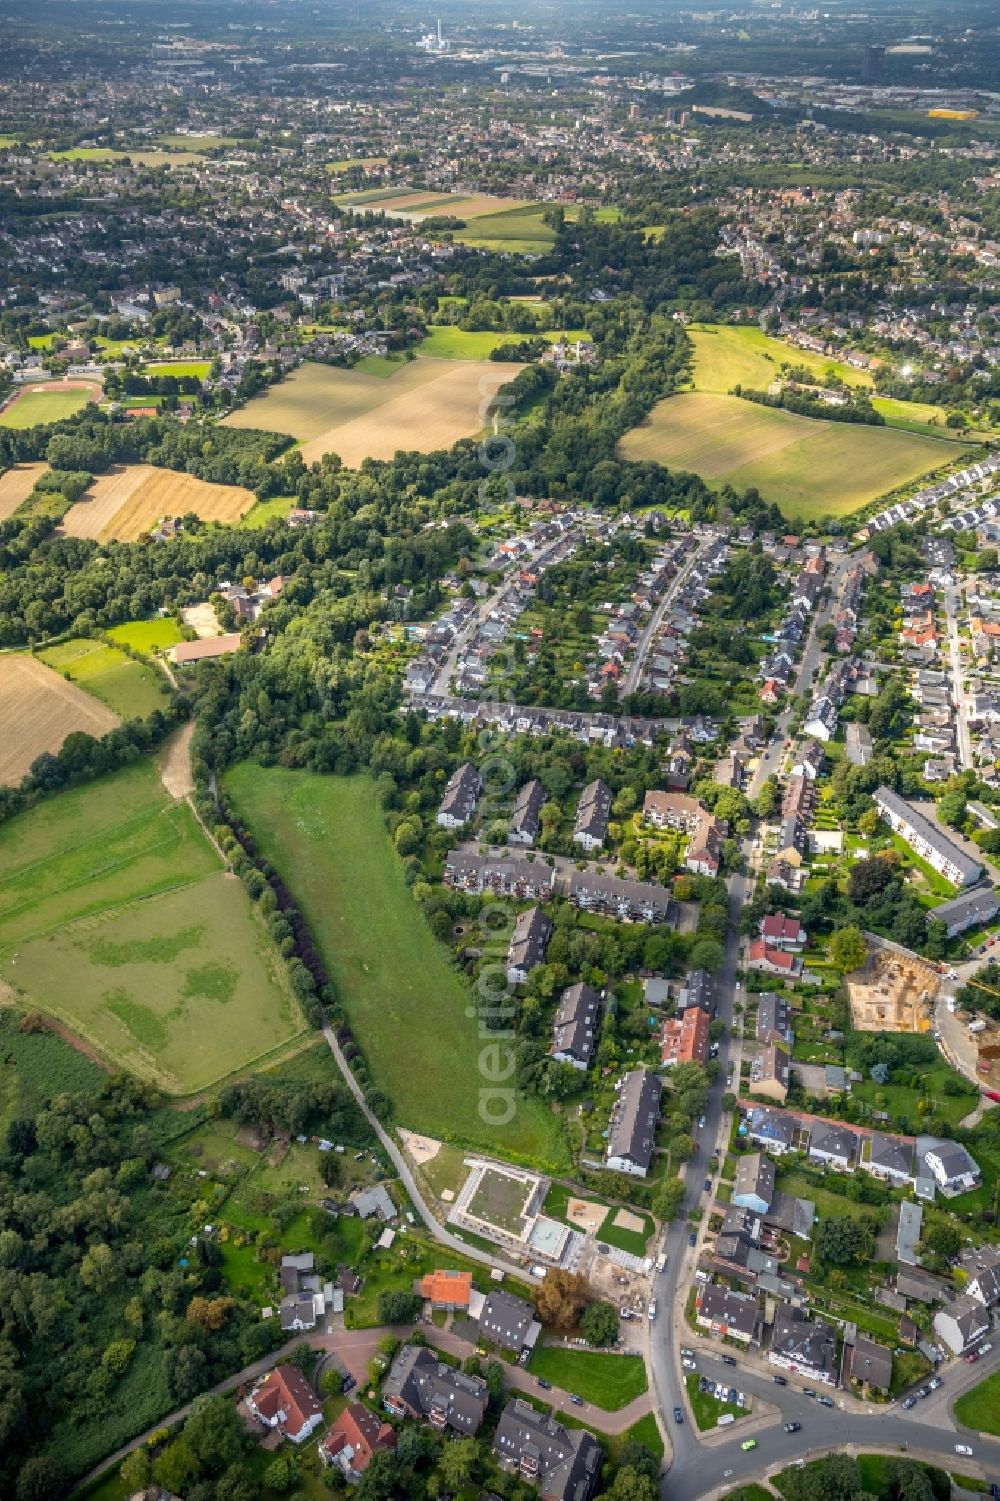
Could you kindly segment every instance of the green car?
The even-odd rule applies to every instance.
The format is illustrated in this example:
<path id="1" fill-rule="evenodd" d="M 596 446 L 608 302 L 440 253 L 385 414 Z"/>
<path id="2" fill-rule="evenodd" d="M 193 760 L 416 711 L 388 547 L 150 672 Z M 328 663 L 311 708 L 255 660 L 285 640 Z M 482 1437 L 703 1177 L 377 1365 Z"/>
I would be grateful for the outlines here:
<path id="1" fill-rule="evenodd" d="M 744 1441 L 741 1445 L 742 1451 L 747 1451 L 755 1449 L 757 1446 L 757 1441 L 753 1437 Z"/>

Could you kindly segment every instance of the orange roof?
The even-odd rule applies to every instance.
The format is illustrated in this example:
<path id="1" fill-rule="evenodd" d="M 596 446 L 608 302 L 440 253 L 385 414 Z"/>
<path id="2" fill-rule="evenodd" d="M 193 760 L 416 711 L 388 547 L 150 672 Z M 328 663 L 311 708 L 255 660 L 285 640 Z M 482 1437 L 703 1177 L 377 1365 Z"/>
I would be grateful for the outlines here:
<path id="1" fill-rule="evenodd" d="M 463 1271 L 439 1269 L 424 1276 L 421 1281 L 421 1297 L 436 1303 L 444 1303 L 464 1307 L 468 1306 L 472 1288 L 472 1273 Z"/>
<path id="2" fill-rule="evenodd" d="M 670 1064 L 693 1061 L 703 1064 L 707 1056 L 709 1039 L 709 1017 L 698 1007 L 688 1007 L 681 1016 L 664 1022 L 661 1037 L 661 1053 L 663 1064 Z"/>

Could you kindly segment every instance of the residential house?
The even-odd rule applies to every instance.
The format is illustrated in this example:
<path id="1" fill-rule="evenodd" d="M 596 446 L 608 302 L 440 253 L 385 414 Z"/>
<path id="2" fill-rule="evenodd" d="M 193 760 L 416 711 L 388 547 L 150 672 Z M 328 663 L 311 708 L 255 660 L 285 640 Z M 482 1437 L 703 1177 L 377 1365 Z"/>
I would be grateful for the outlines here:
<path id="1" fill-rule="evenodd" d="M 481 893 L 489 892 L 519 900 L 546 900 L 553 894 L 556 872 L 542 861 L 534 861 L 484 857 L 476 854 L 453 850 L 446 857 L 443 875 L 443 883 L 454 888 Z"/>
<path id="2" fill-rule="evenodd" d="M 965 1294 L 990 1309 L 1000 1302 L 1000 1251 L 988 1244 L 977 1248 L 965 1250 L 959 1257 L 959 1264 L 968 1278 Z"/>
<path id="3" fill-rule="evenodd" d="M 396 1217 L 397 1209 L 387 1188 L 381 1184 L 358 1189 L 348 1201 L 355 1215 L 363 1219 L 376 1217 L 384 1222 Z"/>
<path id="4" fill-rule="evenodd" d="M 748 1209 L 764 1215 L 770 1208 L 775 1193 L 775 1165 L 764 1153 L 745 1153 L 738 1158 L 736 1176 L 731 1198 L 732 1205 Z"/>
<path id="5" fill-rule="evenodd" d="M 970 886 L 982 876 L 982 865 L 941 832 L 935 823 L 889 788 L 882 786 L 873 795 L 875 804 L 881 816 L 895 832 L 899 833 L 911 848 L 954 885 Z"/>
<path id="6" fill-rule="evenodd" d="M 906 1183 L 912 1184 L 914 1180 L 914 1143 L 908 1139 L 874 1132 L 867 1142 L 868 1156 L 861 1164 L 873 1175 L 898 1185 Z"/>
<path id="7" fill-rule="evenodd" d="M 400 1348 L 383 1383 L 382 1395 L 383 1407 L 396 1418 L 426 1419 L 440 1431 L 450 1429 L 461 1436 L 470 1437 L 477 1433 L 485 1416 L 489 1398 L 489 1387 L 481 1377 L 469 1375 L 442 1362 L 429 1347 L 405 1344 Z"/>
<path id="8" fill-rule="evenodd" d="M 521 1398 L 512 1398 L 506 1403 L 497 1425 L 493 1446 L 493 1454 L 501 1468 L 537 1488 L 541 1501 L 588 1501 L 597 1488 L 604 1459 L 603 1450 L 592 1434 L 585 1429 L 567 1428 L 555 1418 L 540 1413 Z"/>
<path id="9" fill-rule="evenodd" d="M 296 1365 L 288 1364 L 275 1368 L 258 1383 L 246 1400 L 248 1409 L 262 1422 L 296 1444 L 303 1443 L 323 1420 L 322 1407 L 302 1373 Z"/>
<path id="10" fill-rule="evenodd" d="M 570 902 L 585 910 L 605 913 L 620 921 L 638 921 L 663 924 L 670 920 L 673 908 L 672 896 L 668 888 L 654 882 L 641 882 L 600 874 L 592 870 L 572 871 L 566 876 L 556 877 L 553 884 L 555 890 L 562 891 Z"/>
<path id="11" fill-rule="evenodd" d="M 760 931 L 765 944 L 771 947 L 797 953 L 805 947 L 808 935 L 797 919 L 782 913 L 767 914 L 762 920 Z"/>
<path id="12" fill-rule="evenodd" d="M 887 1394 L 891 1388 L 893 1358 L 891 1350 L 857 1333 L 849 1357 L 850 1380 Z"/>
<path id="13" fill-rule="evenodd" d="M 536 1321 L 532 1307 L 522 1299 L 502 1289 L 493 1289 L 487 1294 L 478 1318 L 478 1324 L 481 1334 L 491 1342 L 518 1353 L 533 1347 L 541 1331 L 540 1325 Z"/>
<path id="14" fill-rule="evenodd" d="M 833 1122 L 816 1122 L 811 1129 L 808 1155 L 811 1160 L 840 1171 L 851 1170 L 859 1154 L 860 1140 L 856 1133 Z"/>
<path id="15" fill-rule="evenodd" d="M 449 1310 L 468 1309 L 472 1290 L 472 1276 L 470 1272 L 451 1269 L 438 1269 L 424 1275 L 420 1282 L 420 1296 L 431 1303 L 434 1308 Z"/>
<path id="16" fill-rule="evenodd" d="M 771 946 L 762 938 L 750 942 L 748 954 L 748 967 L 755 970 L 780 976 L 787 979 L 796 979 L 801 972 L 803 961 L 796 955 Z"/>
<path id="17" fill-rule="evenodd" d="M 698 1007 L 688 1007 L 679 1016 L 662 1022 L 660 1039 L 662 1064 L 668 1066 L 688 1062 L 705 1063 L 709 1055 L 709 1019 L 707 1014 Z"/>
<path id="18" fill-rule="evenodd" d="M 525 984 L 532 969 L 542 962 L 552 933 L 552 923 L 540 906 L 533 906 L 517 916 L 507 955 L 507 978 L 510 985 Z"/>
<path id="19" fill-rule="evenodd" d="M 979 927 L 993 921 L 1000 911 L 1000 895 L 994 887 L 978 886 L 932 908 L 928 916 L 945 923 L 948 937 L 953 937 L 972 928 Z"/>
<path id="20" fill-rule="evenodd" d="M 750 1093 L 754 1095 L 762 1095 L 780 1104 L 784 1103 L 788 1091 L 790 1060 L 788 1052 L 779 1044 L 770 1043 L 752 1060 L 748 1084 Z"/>
<path id="21" fill-rule="evenodd" d="M 599 849 L 605 844 L 612 799 L 611 791 L 601 779 L 596 779 L 585 787 L 579 799 L 572 841 L 590 852 Z"/>
<path id="22" fill-rule="evenodd" d="M 663 1087 L 662 1081 L 655 1075 L 639 1069 L 627 1072 L 620 1085 L 610 1119 L 606 1163 L 609 1169 L 645 1178 L 651 1164 L 655 1148 L 655 1130 L 659 1120 Z"/>
<path id="23" fill-rule="evenodd" d="M 699 1284 L 696 1291 L 696 1323 L 718 1337 L 731 1337 L 747 1345 L 758 1340 L 760 1328 L 760 1314 L 757 1297 L 710 1284 Z"/>
<path id="24" fill-rule="evenodd" d="M 792 767 L 792 775 L 805 777 L 814 781 L 821 773 L 825 759 L 825 753 L 822 746 L 818 741 L 810 739 L 802 742 L 796 750 Z"/>
<path id="25" fill-rule="evenodd" d="M 793 867 L 801 867 L 803 854 L 807 844 L 807 831 L 801 819 L 796 814 L 783 818 L 778 838 L 778 847 L 774 855 L 777 860 Z"/>
<path id="26" fill-rule="evenodd" d="M 585 1070 L 591 1063 L 596 1046 L 597 1022 L 601 1005 L 601 996 L 591 987 L 580 982 L 564 991 L 553 1021 L 551 1055 L 556 1060 L 568 1063 L 580 1070 Z"/>
<path id="27" fill-rule="evenodd" d="M 792 1027 L 792 1012 L 788 1001 L 784 995 L 772 992 L 762 992 L 757 995 L 757 1012 L 755 1032 L 756 1040 L 762 1043 L 777 1042 L 791 1044 L 794 1035 Z"/>
<path id="28" fill-rule="evenodd" d="M 944 1341 L 952 1352 L 957 1355 L 962 1354 L 986 1334 L 991 1326 L 990 1313 L 977 1299 L 966 1294 L 959 1297 L 935 1314 L 933 1322 L 934 1330 Z"/>
<path id="29" fill-rule="evenodd" d="M 788 1113 L 771 1110 L 765 1107 L 752 1107 L 746 1113 L 744 1120 L 747 1135 L 749 1139 L 779 1155 L 792 1150 L 795 1136 L 795 1118 Z"/>
<path id="30" fill-rule="evenodd" d="M 866 766 L 870 761 L 874 753 L 872 739 L 869 731 L 865 725 L 855 721 L 849 721 L 846 727 L 845 734 L 845 746 L 846 758 L 851 765 L 860 766 Z"/>
<path id="31" fill-rule="evenodd" d="M 820 1319 L 812 1319 L 799 1307 L 782 1305 L 776 1310 L 772 1332 L 772 1341 L 768 1358 L 771 1364 L 793 1371 L 829 1386 L 837 1385 L 837 1342 L 835 1330 Z"/>
<path id="32" fill-rule="evenodd" d="M 899 1214 L 896 1237 L 896 1257 L 898 1262 L 905 1266 L 917 1267 L 920 1263 L 920 1257 L 917 1250 L 921 1237 L 923 1210 L 922 1206 L 909 1200 L 903 1200 L 899 1206 Z"/>
<path id="33" fill-rule="evenodd" d="M 528 846 L 533 845 L 539 833 L 541 809 L 545 801 L 545 792 L 541 782 L 533 778 L 521 788 L 516 799 L 510 822 L 508 833 L 508 841 L 512 844 Z"/>
<path id="34" fill-rule="evenodd" d="M 683 793 L 652 791 L 646 794 L 643 805 L 643 821 L 657 828 L 672 828 L 686 831 L 689 837 L 684 856 L 684 868 L 699 874 L 717 875 L 720 867 L 724 840 L 724 825 L 698 800 Z"/>
<path id="35" fill-rule="evenodd" d="M 436 821 L 441 826 L 453 830 L 463 827 L 472 817 L 481 791 L 482 785 L 480 774 L 472 764 L 467 762 L 457 768 L 447 783 L 446 790 L 438 811 Z"/>
<path id="36" fill-rule="evenodd" d="M 374 1454 L 382 1450 L 395 1450 L 396 1434 L 392 1426 L 378 1418 L 371 1410 L 358 1402 L 349 1405 L 334 1421 L 331 1427 L 320 1443 L 318 1451 L 321 1462 L 326 1466 L 337 1468 L 347 1481 L 356 1481 L 365 1472 Z"/>
<path id="37" fill-rule="evenodd" d="M 976 1188 L 981 1180 L 979 1167 L 967 1149 L 960 1143 L 948 1140 L 939 1140 L 923 1150 L 923 1160 L 932 1175 L 939 1190 L 947 1197 L 953 1197 Z"/>
<path id="38" fill-rule="evenodd" d="M 704 969 L 689 971 L 685 977 L 677 998 L 676 1009 L 679 1014 L 691 1008 L 701 1009 L 710 1020 L 715 1015 L 716 1005 L 713 977 Z"/>

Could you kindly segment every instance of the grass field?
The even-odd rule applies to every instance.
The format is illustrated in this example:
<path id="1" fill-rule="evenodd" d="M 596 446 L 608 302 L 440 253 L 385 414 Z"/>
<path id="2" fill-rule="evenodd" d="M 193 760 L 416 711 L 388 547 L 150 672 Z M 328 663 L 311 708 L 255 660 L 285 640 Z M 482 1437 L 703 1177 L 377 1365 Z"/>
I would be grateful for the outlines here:
<path id="1" fill-rule="evenodd" d="M 118 716 L 82 689 L 64 679 L 43 662 L 26 654 L 0 655 L 0 784 L 17 784 L 29 769 L 33 761 L 45 752 L 56 753 L 69 733 L 83 730 L 98 738 L 119 724 Z"/>
<path id="2" fill-rule="evenodd" d="M 1000 1435 L 1000 1370 L 958 1398 L 954 1405 L 955 1414 L 961 1422 L 975 1431 Z"/>
<path id="3" fill-rule="evenodd" d="M 85 163 L 106 164 L 120 162 L 127 158 L 136 166 L 156 168 L 162 166 L 186 165 L 198 162 L 202 159 L 196 151 L 116 150 L 105 148 L 77 148 L 48 154 L 53 161 L 71 161 Z"/>
<path id="4" fill-rule="evenodd" d="M 87 404 L 92 390 L 99 391 L 98 387 L 83 386 L 64 387 L 53 384 L 50 388 L 43 385 L 24 389 L 0 415 L 0 425 L 17 429 L 26 429 L 37 425 L 52 423 L 72 416 Z"/>
<path id="5" fill-rule="evenodd" d="M 541 255 L 550 249 L 555 240 L 555 231 L 542 219 L 546 207 L 540 203 L 522 207 L 508 208 L 474 220 L 464 230 L 455 232 L 455 239 L 473 248 L 486 248 L 501 252 Z"/>
<path id="6" fill-rule="evenodd" d="M 21 1031 L 21 1014 L 11 1008 L 0 1009 L 0 1053 L 5 1061 L 0 1073 L 0 1130 L 5 1130 L 13 1117 L 35 1116 L 56 1094 L 66 1092 L 94 1096 L 106 1076 L 103 1070 L 89 1058 L 49 1031 Z"/>
<path id="7" fill-rule="evenodd" d="M 770 337 L 756 326 L 692 325 L 687 331 L 694 347 L 693 383 L 695 390 L 726 394 L 737 384 L 759 389 L 767 386 L 777 375 L 782 363 L 805 367 L 822 383 L 831 373 L 850 386 L 871 388 L 872 375 L 835 359 L 796 348 L 782 340 Z"/>
<path id="8" fill-rule="evenodd" d="M 286 982 L 282 962 L 253 911 L 240 882 L 225 873 L 187 804 L 169 799 L 149 761 L 44 802 L 0 828 L 0 972 L 26 1005 L 51 1013 L 105 1058 L 182 1095 L 198 1090 L 288 1044 L 304 1032 L 304 1020 Z"/>
<path id="9" fill-rule="evenodd" d="M 941 466 L 954 456 L 954 448 L 937 440 L 891 428 L 821 421 L 753 404 L 731 396 L 695 391 L 667 398 L 654 407 L 649 417 L 622 440 L 621 453 L 629 461 L 656 461 L 672 469 L 694 471 L 716 489 L 727 483 L 740 490 L 755 486 L 767 501 L 776 502 L 789 519 L 848 514 L 881 494 Z"/>
<path id="10" fill-rule="evenodd" d="M 513 379 L 522 367 L 510 363 L 420 359 L 401 364 L 387 379 L 361 370 L 347 370 L 305 363 L 287 379 L 224 420 L 226 426 L 258 428 L 289 434 L 302 442 L 302 456 L 307 464 L 329 452 L 337 452 L 347 466 L 357 467 L 364 458 L 389 459 L 399 449 L 426 452 L 449 447 L 461 437 L 476 435 L 484 425 L 486 405 L 501 385 Z"/>
<path id="11" fill-rule="evenodd" d="M 191 360 L 159 361 L 153 362 L 143 367 L 143 373 L 155 376 L 171 376 L 180 377 L 193 376 L 203 381 L 208 375 L 211 368 L 211 361 L 193 359 Z"/>
<path id="12" fill-rule="evenodd" d="M 97 698 L 122 719 L 145 718 L 155 709 L 164 707 L 166 699 L 160 685 L 169 686 L 163 673 L 154 666 L 144 666 L 114 647 L 95 640 L 83 638 L 65 642 L 39 653 L 41 660 L 58 672 L 65 674 Z"/>
<path id="13" fill-rule="evenodd" d="M 252 509 L 241 518 L 239 525 L 250 530 L 264 528 L 274 517 L 284 518 L 296 503 L 296 497 L 284 496 L 257 502 Z"/>
<path id="14" fill-rule="evenodd" d="M 447 961 L 404 882 L 401 866 L 383 825 L 371 781 L 365 777 L 337 778 L 244 764 L 227 772 L 224 785 L 237 811 L 253 830 L 262 852 L 281 873 L 300 904 L 328 966 L 338 999 L 349 1018 L 375 1081 L 393 1100 L 398 1123 L 433 1136 L 485 1146 L 502 1155 L 525 1155 L 554 1166 L 564 1159 L 556 1117 L 538 1100 L 519 1100 L 513 1122 L 503 1127 L 488 1127 L 479 1114 L 483 1084 L 478 1067 L 480 1044 L 475 1015 L 468 1015 L 470 997 L 464 981 Z"/>
<path id="15" fill-rule="evenodd" d="M 242 487 L 214 484 L 186 474 L 142 464 L 118 467 L 96 477 L 83 498 L 70 508 L 61 525 L 65 535 L 101 540 L 134 541 L 147 534 L 162 516 L 181 516 L 192 510 L 203 520 L 230 524 L 236 522 L 254 506 L 255 496 Z"/>
<path id="16" fill-rule="evenodd" d="M 48 465 L 43 461 L 15 465 L 0 476 L 0 521 L 6 520 L 15 513 L 31 493 L 36 483 L 48 470 Z"/>
<path id="17" fill-rule="evenodd" d="M 685 1383 L 689 1402 L 699 1430 L 713 1429 L 717 1426 L 719 1417 L 725 1414 L 731 1414 L 737 1420 L 748 1415 L 746 1409 L 738 1407 L 737 1404 L 720 1401 L 713 1393 L 701 1392 L 698 1373 L 689 1372 L 686 1376 Z"/>
<path id="18" fill-rule="evenodd" d="M 167 649 L 183 639 L 182 632 L 172 617 L 159 617 L 154 619 L 134 621 L 110 628 L 107 634 L 115 641 L 133 650 L 147 654 Z"/>
<path id="19" fill-rule="evenodd" d="M 506 332 L 482 331 L 465 331 L 454 325 L 429 325 L 426 338 L 416 348 L 417 357 L 432 357 L 442 359 L 481 360 L 488 359 L 492 351 L 501 345 L 526 339 L 532 335 Z M 546 331 L 541 335 L 551 343 L 558 342 L 562 337 L 572 341 L 590 338 L 585 330 Z"/>
<path id="20" fill-rule="evenodd" d="M 565 1391 L 575 1393 L 606 1411 L 618 1411 L 647 1390 L 648 1383 L 644 1362 L 640 1356 L 538 1346 L 529 1360 L 528 1368 L 532 1374 L 548 1380 Z"/>
<path id="21" fill-rule="evenodd" d="M 235 137 L 210 134 L 166 134 L 158 138 L 158 144 L 166 147 L 190 152 L 203 153 L 225 147 L 237 146 L 238 142 Z"/>

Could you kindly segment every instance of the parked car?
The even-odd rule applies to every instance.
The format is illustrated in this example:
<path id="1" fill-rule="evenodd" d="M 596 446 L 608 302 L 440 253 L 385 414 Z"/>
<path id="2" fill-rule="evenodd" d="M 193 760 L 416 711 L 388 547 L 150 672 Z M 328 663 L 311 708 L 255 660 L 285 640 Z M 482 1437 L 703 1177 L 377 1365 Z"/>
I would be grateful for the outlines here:
<path id="1" fill-rule="evenodd" d="M 787 1386 L 787 1379 L 780 1375 L 774 1374 L 771 1378 L 774 1384 L 781 1386 Z"/>
<path id="2" fill-rule="evenodd" d="M 822 1395 L 817 1398 L 819 1405 L 832 1408 L 834 1404 L 833 1400 L 827 1396 Z"/>
<path id="3" fill-rule="evenodd" d="M 965 1456 L 972 1456 L 974 1452 L 971 1446 L 961 1444 L 957 1444 L 953 1446 L 956 1453 Z"/>
<path id="4" fill-rule="evenodd" d="M 705 1178 L 703 1185 L 703 1190 L 710 1193 L 712 1184 L 710 1178 Z"/>
<path id="5" fill-rule="evenodd" d="M 651 1322 L 655 1320 L 657 1311 L 657 1304 L 655 1299 L 649 1303 L 647 1312 L 649 1321 Z"/>
<path id="6" fill-rule="evenodd" d="M 741 1445 L 741 1449 L 746 1452 L 755 1449 L 757 1446 L 757 1439 L 751 1438 L 744 1441 Z"/>
<path id="7" fill-rule="evenodd" d="M 682 1366 L 685 1370 L 694 1371 L 697 1369 L 695 1360 L 690 1357 L 684 1357 L 682 1360 Z"/>
<path id="8" fill-rule="evenodd" d="M 689 1235 L 688 1239 L 688 1243 L 690 1247 L 694 1247 L 697 1243 L 697 1236 L 696 1232 L 692 1231 Z"/>
<path id="9" fill-rule="evenodd" d="M 583 1398 L 577 1394 L 573 1393 L 567 1393 L 569 1400 L 575 1405 L 581 1406 L 584 1405 Z"/>
<path id="10" fill-rule="evenodd" d="M 732 1355 L 723 1354 L 721 1358 L 723 1364 L 734 1367 L 738 1364 L 736 1360 Z"/>
<path id="11" fill-rule="evenodd" d="M 539 1388 L 546 1390 L 552 1390 L 552 1383 L 544 1378 L 537 1378 Z"/>
<path id="12" fill-rule="evenodd" d="M 356 1380 L 350 1373 L 346 1373 L 343 1378 L 341 1390 L 345 1393 L 349 1392 L 355 1388 L 357 1384 Z"/>
<path id="13" fill-rule="evenodd" d="M 966 1362 L 971 1365 L 976 1363 L 980 1357 L 981 1351 L 979 1350 L 972 1350 L 965 1358 Z"/>
<path id="14" fill-rule="evenodd" d="M 682 1410 L 679 1406 L 675 1406 L 673 1409 L 674 1422 L 679 1424 L 683 1422 L 683 1414 Z"/>
<path id="15" fill-rule="evenodd" d="M 904 1401 L 902 1405 L 904 1409 L 909 1410 L 915 1406 L 917 1398 L 913 1395 L 909 1395 Z"/>
<path id="16" fill-rule="evenodd" d="M 930 1391 L 934 1391 L 940 1388 L 943 1384 L 943 1378 L 936 1376 L 928 1383 L 928 1388 Z"/>
<path id="17" fill-rule="evenodd" d="M 791 1421 L 784 1424 L 784 1430 L 788 1433 L 794 1433 L 800 1431 L 802 1425 L 797 1422 Z"/>
<path id="18" fill-rule="evenodd" d="M 804 1387 L 802 1393 L 803 1396 L 810 1398 L 815 1398 L 817 1394 L 816 1390 L 810 1387 Z"/>
<path id="19" fill-rule="evenodd" d="M 930 1395 L 930 1386 L 924 1386 L 918 1390 L 916 1394 L 917 1398 L 922 1400 Z"/>

